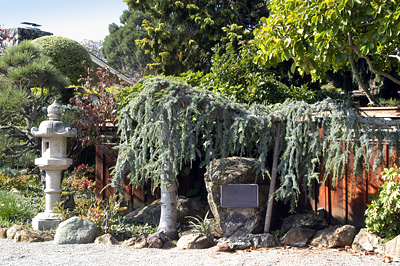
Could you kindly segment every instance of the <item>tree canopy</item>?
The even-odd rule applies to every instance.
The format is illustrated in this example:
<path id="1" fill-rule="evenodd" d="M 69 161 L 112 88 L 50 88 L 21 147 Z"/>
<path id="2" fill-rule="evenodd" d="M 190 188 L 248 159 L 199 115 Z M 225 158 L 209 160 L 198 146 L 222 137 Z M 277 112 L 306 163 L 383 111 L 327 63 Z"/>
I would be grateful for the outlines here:
<path id="1" fill-rule="evenodd" d="M 328 0 L 288 0 L 284 1 L 272 0 L 269 6 L 271 13 L 270 17 L 262 19 L 263 26 L 255 30 L 255 44 L 260 51 L 254 60 L 269 66 L 274 66 L 285 60 L 293 59 L 292 71 L 298 70 L 303 73 L 310 73 L 314 79 L 324 79 L 326 72 L 331 69 L 335 71 L 351 69 L 359 85 L 366 93 L 371 103 L 375 102 L 374 97 L 371 93 L 367 84 L 362 80 L 357 64 L 364 60 L 367 64 L 370 71 L 376 75 L 385 77 L 400 85 L 400 80 L 390 75 L 390 70 L 400 71 L 398 66 L 400 58 L 398 55 L 399 43 L 398 37 L 400 33 L 400 11 L 399 2 L 395 0 L 386 1 L 374 0 L 369 1 L 351 0 L 342 0 L 338 1 Z"/>
<path id="2" fill-rule="evenodd" d="M 139 45 L 148 53 L 150 53 L 154 62 L 151 66 L 155 69 L 168 75 L 173 74 L 178 74 L 190 70 L 196 71 L 201 70 L 208 72 L 211 66 L 210 60 L 213 53 L 212 49 L 216 44 L 221 43 L 226 35 L 226 31 L 234 27 L 238 27 L 242 26 L 242 32 L 252 30 L 255 26 L 259 24 L 259 19 L 263 16 L 268 16 L 268 10 L 264 0 L 235 2 L 233 1 L 214 1 L 203 0 L 199 1 L 187 0 L 176 1 L 172 0 L 144 1 L 124 0 L 132 10 L 139 10 L 151 16 L 156 21 L 144 21 L 143 25 L 149 34 L 149 38 L 144 38 L 138 41 Z"/>
<path id="3" fill-rule="evenodd" d="M 151 17 L 139 11 L 125 10 L 120 18 L 121 27 L 114 23 L 109 25 L 109 34 L 105 39 L 101 50 L 109 65 L 120 71 L 129 75 L 139 74 L 141 75 L 148 72 L 147 65 L 152 62 L 150 56 L 145 54 L 143 50 L 139 48 L 135 41 L 148 37 L 147 33 L 142 24 L 144 20 L 153 21 Z"/>

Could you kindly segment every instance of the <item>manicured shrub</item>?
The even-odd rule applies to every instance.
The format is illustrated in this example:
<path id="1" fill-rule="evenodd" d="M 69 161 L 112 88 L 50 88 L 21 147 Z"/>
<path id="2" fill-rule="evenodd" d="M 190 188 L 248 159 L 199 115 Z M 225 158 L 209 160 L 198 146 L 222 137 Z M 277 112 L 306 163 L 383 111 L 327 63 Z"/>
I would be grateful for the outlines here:
<path id="1" fill-rule="evenodd" d="M 71 84 L 79 85 L 78 81 L 81 77 L 86 77 L 85 69 L 82 64 L 84 60 L 86 66 L 91 66 L 92 62 L 90 56 L 88 52 L 82 45 L 75 41 L 68 38 L 57 36 L 44 36 L 32 41 L 40 45 L 43 49 L 44 54 L 51 58 L 51 61 L 54 66 L 70 80 Z"/>
<path id="2" fill-rule="evenodd" d="M 384 182 L 380 189 L 378 194 L 374 197 L 366 212 L 366 218 L 365 222 L 368 230 L 373 232 L 382 237 L 390 240 L 400 234 L 400 170 L 395 166 L 385 170 L 381 173 L 381 177 L 384 181 Z"/>

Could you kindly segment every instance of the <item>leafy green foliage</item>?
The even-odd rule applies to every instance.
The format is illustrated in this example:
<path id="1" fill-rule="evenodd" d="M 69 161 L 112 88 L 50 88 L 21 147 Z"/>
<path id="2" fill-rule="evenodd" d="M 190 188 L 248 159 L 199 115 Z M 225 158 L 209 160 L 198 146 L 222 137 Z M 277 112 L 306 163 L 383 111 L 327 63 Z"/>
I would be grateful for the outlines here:
<path id="1" fill-rule="evenodd" d="M 81 76 L 85 77 L 86 73 L 82 63 L 85 62 L 86 66 L 91 67 L 92 62 L 90 56 L 88 52 L 82 45 L 75 41 L 64 37 L 56 36 L 44 36 L 32 41 L 42 47 L 45 55 L 51 58 L 51 62 L 61 73 L 67 77 L 72 84 L 78 84 L 78 80 L 82 77 Z"/>
<path id="2" fill-rule="evenodd" d="M 19 223 L 24 223 L 33 218 L 39 211 L 38 206 L 33 203 L 30 198 L 11 192 L 0 190 L 0 224 Z"/>
<path id="3" fill-rule="evenodd" d="M 389 71 L 395 68 L 398 72 L 398 62 L 397 51 L 399 44 L 398 38 L 399 30 L 400 9 L 397 1 L 393 0 L 384 2 L 377 0 L 366 1 L 344 0 L 337 1 L 313 0 L 288 0 L 284 1 L 272 0 L 269 5 L 272 15 L 268 18 L 262 18 L 263 26 L 254 30 L 255 39 L 254 43 L 259 51 L 254 60 L 269 66 L 275 66 L 282 61 L 293 59 L 292 72 L 296 70 L 302 73 L 310 73 L 314 80 L 319 79 L 323 81 L 327 70 L 352 70 L 354 77 L 367 94 L 372 104 L 374 100 L 367 86 L 362 80 L 356 63 L 360 60 L 365 60 L 370 71 L 375 74 L 390 78 Z M 399 80 L 393 79 L 399 85 Z"/>
<path id="4" fill-rule="evenodd" d="M 379 189 L 379 193 L 374 197 L 365 214 L 366 218 L 365 222 L 369 231 L 371 231 L 388 240 L 393 238 L 400 234 L 400 219 L 399 221 L 400 213 L 400 170 L 395 166 L 391 168 L 387 169 L 382 172 L 380 177 L 384 182 Z"/>
<path id="5" fill-rule="evenodd" d="M 14 169 L 6 168 L 2 168 L 0 171 L 0 190 L 9 191 L 13 189 L 17 189 L 21 193 L 26 196 L 34 194 L 42 194 L 41 181 L 40 177 L 37 175 L 27 173 L 27 168 L 19 171 Z"/>
<path id="6" fill-rule="evenodd" d="M 152 21 L 151 17 L 139 11 L 125 10 L 121 16 L 120 19 L 122 26 L 119 26 L 114 23 L 109 25 L 109 34 L 105 39 L 101 50 L 109 65 L 122 72 L 131 75 L 143 75 L 149 71 L 147 65 L 152 62 L 149 54 L 146 55 L 143 50 L 139 48 L 135 41 L 148 37 L 146 30 L 142 26 L 143 20 Z"/>
<path id="7" fill-rule="evenodd" d="M 208 0 L 195 1 L 189 0 L 184 0 L 178 1 L 172 0 L 144 1 L 124 0 L 132 10 L 141 10 L 156 20 L 152 21 L 144 21 L 143 26 L 148 33 L 149 38 L 144 38 L 138 41 L 139 46 L 152 56 L 154 63 L 149 66 L 168 75 L 181 73 L 190 70 L 196 71 L 205 70 L 207 73 L 211 65 L 212 48 L 218 43 L 223 42 L 224 28 L 235 27 L 231 25 L 243 26 L 242 33 L 247 33 L 259 23 L 259 18 L 269 15 L 264 1 L 251 1 L 245 0 L 240 2 Z M 238 31 L 232 31 L 233 35 Z"/>
<path id="8" fill-rule="evenodd" d="M 204 165 L 212 164 L 213 160 L 235 155 L 245 155 L 258 159 L 257 170 L 269 176 L 267 165 L 267 155 L 273 146 L 275 133 L 275 125 L 278 120 L 282 123 L 282 143 L 279 155 L 279 187 L 275 193 L 276 199 L 290 202 L 293 209 L 301 191 L 312 193 L 313 181 L 323 182 L 331 175 L 333 184 L 343 176 L 350 152 L 354 153 L 354 173 L 360 173 L 363 169 L 363 161 L 374 161 L 373 170 L 384 161 L 385 148 L 383 140 L 395 151 L 400 139 L 400 130 L 395 130 L 389 125 L 378 126 L 374 123 L 362 121 L 347 102 L 335 102 L 328 99 L 311 105 L 301 101 L 287 101 L 281 104 L 267 106 L 254 104 L 250 106 L 233 102 L 221 95 L 198 89 L 194 89 L 183 83 L 171 78 L 156 77 L 144 81 L 141 91 L 131 98 L 127 105 L 119 111 L 117 119 L 121 141 L 118 147 L 119 155 L 113 174 L 112 186 L 119 189 L 123 188 L 124 179 L 128 178 L 133 186 L 139 186 L 150 179 L 154 190 L 160 185 L 174 184 L 181 167 L 200 157 Z M 167 172 L 171 178 L 165 184 L 161 184 L 161 176 Z M 319 165 L 325 169 L 324 175 L 320 177 L 316 170 Z M 371 139 L 376 140 L 376 149 L 369 144 Z M 168 170 L 164 169 L 167 161 L 172 167 Z M 371 170 L 367 164 L 367 171 Z"/>

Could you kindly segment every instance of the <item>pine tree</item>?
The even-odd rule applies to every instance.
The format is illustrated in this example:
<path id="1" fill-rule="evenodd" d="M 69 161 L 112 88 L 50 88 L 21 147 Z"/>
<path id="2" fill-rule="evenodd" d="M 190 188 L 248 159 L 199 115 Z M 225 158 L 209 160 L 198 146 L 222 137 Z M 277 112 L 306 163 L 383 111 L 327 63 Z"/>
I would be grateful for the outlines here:
<path id="1" fill-rule="evenodd" d="M 41 48 L 29 41 L 23 41 L 17 46 L 8 48 L 0 58 L 0 150 L 1 166 L 14 159 L 22 160 L 23 156 L 39 146 L 31 134 L 30 129 L 34 126 L 38 126 L 39 121 L 44 118 L 45 112 L 44 107 L 48 105 L 51 98 L 68 85 L 68 80 L 50 63 L 50 59 L 42 54 Z"/>

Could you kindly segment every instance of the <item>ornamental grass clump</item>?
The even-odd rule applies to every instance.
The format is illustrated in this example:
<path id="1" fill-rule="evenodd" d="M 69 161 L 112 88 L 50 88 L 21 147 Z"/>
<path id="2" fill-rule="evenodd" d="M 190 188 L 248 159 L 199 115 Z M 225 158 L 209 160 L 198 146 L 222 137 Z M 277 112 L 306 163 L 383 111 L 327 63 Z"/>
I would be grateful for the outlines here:
<path id="1" fill-rule="evenodd" d="M 4 191 L 0 190 L 0 224 L 4 225 L 13 224 L 22 224 L 27 222 L 30 220 L 39 212 L 40 208 L 35 204 L 31 200 L 31 198 L 12 192 Z"/>
<path id="2" fill-rule="evenodd" d="M 379 193 L 375 195 L 368 207 L 365 214 L 366 217 L 365 222 L 368 230 L 388 240 L 393 238 L 400 234 L 400 168 L 399 170 L 396 165 L 393 168 L 386 169 L 382 172 L 380 177 L 384 182 L 379 189 Z"/>

